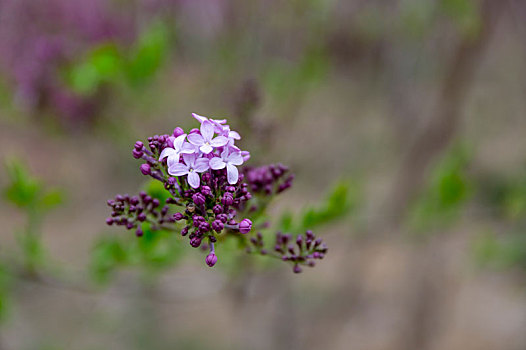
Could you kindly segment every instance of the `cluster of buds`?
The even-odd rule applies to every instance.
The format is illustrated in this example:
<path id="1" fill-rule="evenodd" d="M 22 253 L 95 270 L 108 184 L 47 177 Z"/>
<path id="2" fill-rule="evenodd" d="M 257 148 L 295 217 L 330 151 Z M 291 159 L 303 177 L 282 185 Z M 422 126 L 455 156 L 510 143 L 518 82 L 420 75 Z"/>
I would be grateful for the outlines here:
<path id="1" fill-rule="evenodd" d="M 297 235 L 295 240 L 291 234 L 283 234 L 279 231 L 276 235 L 274 249 L 269 252 L 265 247 L 262 234 L 260 233 L 250 239 L 252 246 L 248 248 L 248 252 L 252 252 L 252 248 L 258 253 L 262 255 L 268 255 L 280 258 L 283 261 L 293 263 L 293 273 L 299 273 L 303 271 L 300 265 L 315 267 L 315 260 L 319 259 L 323 259 L 327 252 L 327 248 L 326 244 L 322 242 L 321 238 L 316 238 L 312 231 L 308 230 L 304 235 Z"/>
<path id="2" fill-rule="evenodd" d="M 242 137 L 226 124 L 226 120 L 218 120 L 192 114 L 201 124 L 199 129 L 192 129 L 187 135 L 181 127 L 175 128 L 172 134 L 158 135 L 148 138 L 147 145 L 140 141 L 136 142 L 132 151 L 133 158 L 144 160 L 140 167 L 141 173 L 161 182 L 170 195 L 162 209 L 158 200 L 150 197 L 143 193 L 136 197 L 118 196 L 113 200 L 107 201 L 113 210 L 110 218 L 106 219 L 108 224 L 125 225 L 128 229 L 137 228 L 137 236 L 143 235 L 139 223 L 145 221 L 151 224 L 152 229 L 168 229 L 180 231 L 181 236 L 186 237 L 190 246 L 210 250 L 204 262 L 209 266 L 214 266 L 218 260 L 214 247 L 220 236 L 231 234 L 246 237 L 246 245 L 262 242 L 261 234 L 251 235 L 253 224 L 248 214 L 256 215 L 249 204 L 254 195 L 269 197 L 282 192 L 291 186 L 294 177 L 284 165 L 272 165 L 256 168 L 238 168 L 250 158 L 249 152 L 242 150 L 234 143 Z M 283 253 L 283 260 L 294 262 L 296 271 L 300 264 L 309 264 L 312 259 L 323 257 L 324 249 L 315 243 L 309 243 L 296 253 Z M 258 250 L 264 255 L 266 251 L 262 249 Z"/>
<path id="3" fill-rule="evenodd" d="M 168 214 L 169 209 L 169 205 L 160 206 L 160 202 L 157 198 L 153 198 L 144 192 L 140 192 L 139 196 L 118 195 L 112 200 L 108 200 L 107 203 L 112 209 L 111 216 L 106 219 L 107 225 L 118 225 L 125 226 L 128 230 L 136 229 L 136 235 L 140 237 L 143 233 L 141 226 L 141 222 L 150 222 L 154 228 L 160 229 L 164 223 L 172 223 L 176 221 L 172 216 Z"/>
<path id="4" fill-rule="evenodd" d="M 262 193 L 267 195 L 278 194 L 291 187 L 294 179 L 294 174 L 289 174 L 289 168 L 281 164 L 272 164 L 255 168 L 247 167 L 245 169 L 246 180 L 251 191 L 255 193 Z"/>

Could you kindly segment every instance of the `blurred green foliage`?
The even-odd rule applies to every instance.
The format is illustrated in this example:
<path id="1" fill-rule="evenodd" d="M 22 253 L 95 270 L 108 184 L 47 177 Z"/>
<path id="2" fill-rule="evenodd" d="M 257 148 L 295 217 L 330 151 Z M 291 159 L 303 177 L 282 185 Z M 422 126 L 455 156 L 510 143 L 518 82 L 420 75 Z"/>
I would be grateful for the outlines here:
<path id="1" fill-rule="evenodd" d="M 409 227 L 417 232 L 422 233 L 424 232 L 431 233 L 433 228 L 443 228 L 448 226 L 455 222 L 458 218 L 464 205 L 473 193 L 473 185 L 468 175 L 468 167 L 471 155 L 465 146 L 455 145 L 437 164 L 431 172 L 431 178 L 428 185 L 422 192 L 419 197 L 411 207 L 409 213 L 408 221 Z"/>
<path id="2" fill-rule="evenodd" d="M 45 188 L 44 184 L 36 178 L 31 175 L 26 165 L 19 159 L 15 158 L 11 158 L 4 163 L 8 178 L 8 184 L 4 191 L 4 197 L 7 201 L 16 206 L 27 211 L 46 211 L 52 209 L 63 202 L 63 193 L 59 190 L 55 188 Z"/>
<path id="3" fill-rule="evenodd" d="M 477 263 L 481 265 L 498 269 L 502 269 L 517 268 L 523 271 L 526 270 L 526 235 L 524 230 L 512 234 L 500 237 L 493 233 L 488 232 L 481 235 L 474 240 L 473 245 L 473 252 Z"/>
<path id="4" fill-rule="evenodd" d="M 340 181 L 334 185 L 320 205 L 307 207 L 302 210 L 298 215 L 294 215 L 291 211 L 286 211 L 281 218 L 278 230 L 285 232 L 289 232 L 302 233 L 309 229 L 313 230 L 321 226 L 329 224 L 343 218 L 359 208 L 359 204 L 361 200 L 361 194 L 357 183 L 349 181 Z"/>
<path id="5" fill-rule="evenodd" d="M 25 227 L 18 229 L 15 233 L 21 251 L 25 269 L 29 272 L 33 272 L 44 263 L 45 251 L 41 241 L 41 223 L 44 215 L 50 210 L 54 208 L 63 202 L 63 192 L 55 188 L 48 188 L 39 180 L 35 177 L 31 175 L 26 165 L 20 160 L 16 158 L 11 158 L 6 161 L 5 165 L 8 177 L 8 184 L 4 191 L 4 198 L 10 203 L 21 209 L 26 215 L 26 222 Z"/>
<path id="6" fill-rule="evenodd" d="M 169 38 L 169 32 L 167 27 L 163 22 L 157 21 L 142 33 L 135 44 L 129 49 L 123 49 L 114 43 L 105 43 L 97 46 L 88 51 L 82 59 L 65 69 L 65 78 L 67 83 L 73 91 L 80 95 L 92 95 L 105 85 L 116 85 L 123 80 L 132 86 L 137 86 L 150 80 L 159 69 L 168 52 Z"/>

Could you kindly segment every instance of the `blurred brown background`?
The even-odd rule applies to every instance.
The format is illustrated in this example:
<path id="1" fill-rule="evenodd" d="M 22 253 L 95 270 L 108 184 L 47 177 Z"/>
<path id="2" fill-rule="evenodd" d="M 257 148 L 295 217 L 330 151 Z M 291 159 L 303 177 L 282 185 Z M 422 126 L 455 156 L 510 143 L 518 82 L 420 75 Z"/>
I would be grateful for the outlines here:
<path id="1" fill-rule="evenodd" d="M 0 0 L 0 145 L 2 161 L 15 155 L 26 162 L 34 175 L 65 192 L 64 203 L 43 220 L 42 237 L 53 265 L 77 279 L 86 279 L 94 242 L 99 234 L 133 235 L 104 225 L 107 199 L 117 193 L 133 193 L 144 183 L 130 149 L 135 140 L 170 131 L 176 126 L 196 127 L 190 113 L 227 117 L 232 127 L 243 135 L 242 146 L 253 153 L 252 163 L 284 162 L 296 173 L 295 186 L 276 201 L 275 217 L 286 207 L 300 213 L 302 205 L 317 204 L 336 181 L 350 179 L 360 194 L 356 208 L 340 221 L 317 231 L 329 245 L 327 258 L 298 276 L 287 267 L 223 269 L 220 262 L 213 270 L 203 265 L 201 254 L 191 254 L 160 276 L 156 285 L 145 283 L 134 268 L 123 268 L 107 287 L 94 291 L 19 276 L 9 297 L 11 306 L 0 329 L 0 349 L 318 349 L 387 350 L 515 350 L 526 348 L 526 292 L 524 288 L 526 260 L 526 2 L 518 0 L 406 0 L 402 1 L 320 0 L 203 0 L 65 1 Z M 1 252 L 16 255 L 16 233 L 26 216 L 4 200 L 0 202 Z M 0 185 L 7 186 L 8 178 L 1 172 Z"/>

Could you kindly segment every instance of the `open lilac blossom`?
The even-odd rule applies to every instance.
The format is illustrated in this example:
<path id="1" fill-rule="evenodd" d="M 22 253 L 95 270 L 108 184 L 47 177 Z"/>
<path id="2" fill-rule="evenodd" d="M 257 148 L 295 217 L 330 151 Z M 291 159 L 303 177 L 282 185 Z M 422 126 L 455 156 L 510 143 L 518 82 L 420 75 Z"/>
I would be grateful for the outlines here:
<path id="1" fill-rule="evenodd" d="M 228 149 L 226 149 L 222 152 L 221 157 L 215 157 L 210 160 L 210 167 L 215 170 L 224 169 L 226 166 L 227 172 L 227 179 L 230 184 L 236 184 L 239 178 L 239 174 L 238 170 L 236 166 L 243 164 L 243 158 L 240 152 L 234 152 L 230 153 Z"/>
<path id="2" fill-rule="evenodd" d="M 189 134 L 188 137 L 189 142 L 194 145 L 199 147 L 200 151 L 205 154 L 211 153 L 214 149 L 214 147 L 220 147 L 224 146 L 228 143 L 228 139 L 223 136 L 218 136 L 214 138 L 214 125 L 209 121 L 204 121 L 201 125 L 200 130 L 200 134 L 194 133 Z"/>
<path id="3" fill-rule="evenodd" d="M 175 176 L 182 176 L 187 175 L 187 180 L 189 185 L 193 188 L 198 188 L 200 184 L 200 178 L 198 174 L 203 172 L 209 169 L 209 160 L 206 158 L 199 158 L 194 154 L 183 154 L 184 164 L 180 163 L 172 164 L 168 169 L 168 174 Z"/>
<path id="4" fill-rule="evenodd" d="M 278 259 L 291 265 L 294 272 L 301 272 L 303 266 L 313 266 L 326 255 L 327 247 L 309 230 L 304 236 L 269 232 L 271 226 L 266 220 L 266 209 L 272 198 L 290 187 L 294 177 L 284 165 L 268 165 L 255 168 L 243 165 L 250 157 L 250 153 L 234 145 L 234 141 L 240 138 L 239 134 L 232 132 L 225 120 L 215 120 L 193 114 L 201 124 L 201 129 L 192 129 L 188 135 L 178 126 L 173 133 L 149 137 L 147 144 L 137 140 L 132 151 L 133 158 L 144 160 L 139 169 L 142 174 L 161 182 L 169 195 L 163 201 L 143 192 L 138 196 L 118 195 L 107 203 L 112 209 L 111 216 L 105 221 L 109 225 L 118 225 L 134 231 L 137 237 L 147 236 L 146 228 L 152 231 L 159 230 L 177 231 L 180 238 L 186 240 L 192 248 L 210 249 L 204 261 L 209 267 L 215 266 L 219 260 L 214 247 L 230 237 L 235 237 L 247 253 L 254 253 Z M 264 245 L 264 231 L 276 238 L 267 241 L 270 246 Z M 213 139 L 214 133 L 220 135 Z"/>
<path id="5" fill-rule="evenodd" d="M 190 143 L 185 142 L 186 134 L 182 134 L 173 140 L 173 148 L 169 147 L 164 148 L 159 158 L 160 161 L 167 157 L 168 168 L 175 164 L 179 163 L 180 157 L 183 154 L 190 154 L 195 152 L 194 148 Z"/>

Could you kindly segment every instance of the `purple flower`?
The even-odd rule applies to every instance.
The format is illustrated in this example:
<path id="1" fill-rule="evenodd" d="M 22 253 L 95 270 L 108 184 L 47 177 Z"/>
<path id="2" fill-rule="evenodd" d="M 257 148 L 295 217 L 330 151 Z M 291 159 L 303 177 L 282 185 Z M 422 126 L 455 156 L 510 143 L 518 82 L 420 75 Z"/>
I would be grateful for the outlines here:
<path id="1" fill-rule="evenodd" d="M 218 136 L 213 139 L 214 131 L 214 126 L 211 122 L 207 120 L 202 122 L 200 129 L 201 134 L 194 133 L 188 135 L 188 139 L 190 143 L 194 145 L 199 147 L 200 151 L 205 154 L 208 154 L 212 152 L 214 147 L 222 147 L 228 143 L 228 139 L 223 136 Z"/>
<path id="2" fill-rule="evenodd" d="M 212 267 L 216 264 L 218 259 L 214 252 L 210 252 L 207 256 L 205 260 L 206 264 L 210 267 Z"/>
<path id="3" fill-rule="evenodd" d="M 180 155 L 183 154 L 190 154 L 195 152 L 194 148 L 189 143 L 185 142 L 186 134 L 182 134 L 173 140 L 173 148 L 167 147 L 163 149 L 159 158 L 160 161 L 167 157 L 167 163 L 169 167 L 175 164 L 179 163 Z"/>
<path id="4" fill-rule="evenodd" d="M 217 120 L 219 119 L 210 119 L 206 117 L 202 116 L 201 116 L 195 113 L 192 113 L 192 116 L 196 119 L 202 124 L 203 122 L 207 121 L 211 122 L 214 126 L 215 127 L 214 129 L 217 134 L 226 136 L 222 134 L 223 129 L 223 125 L 221 124 L 226 124 L 227 120 L 225 119 Z"/>
<path id="5" fill-rule="evenodd" d="M 252 221 L 248 219 L 243 219 L 239 224 L 239 229 L 240 233 L 245 234 L 249 233 L 252 227 Z"/>
<path id="6" fill-rule="evenodd" d="M 243 164 L 243 158 L 240 152 L 234 152 L 230 154 L 228 150 L 224 150 L 221 155 L 221 157 L 215 157 L 210 160 L 210 167 L 215 170 L 222 169 L 226 167 L 227 171 L 227 179 L 230 184 L 236 184 L 239 178 L 239 174 L 238 169 L 235 167 Z"/>
<path id="7" fill-rule="evenodd" d="M 198 160 L 196 154 L 183 154 L 183 159 L 186 164 L 180 163 L 172 164 L 168 169 L 168 174 L 175 176 L 182 176 L 187 175 L 188 184 L 193 188 L 198 188 L 200 184 L 200 178 L 198 174 L 203 172 L 209 169 L 209 160 L 206 158 L 199 158 Z"/>

